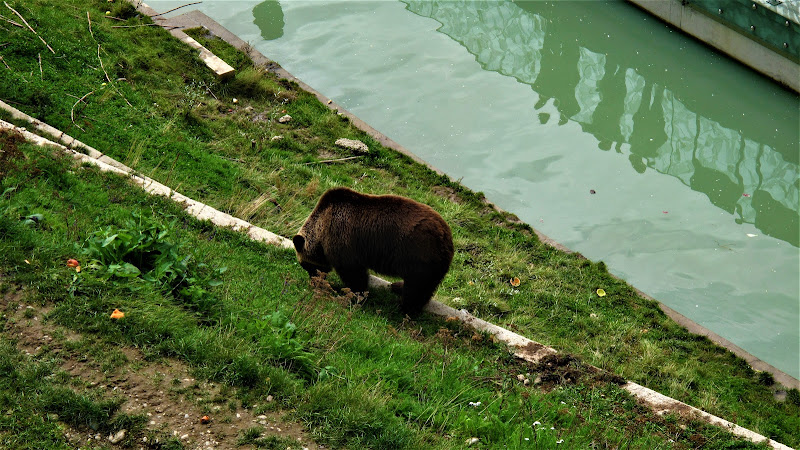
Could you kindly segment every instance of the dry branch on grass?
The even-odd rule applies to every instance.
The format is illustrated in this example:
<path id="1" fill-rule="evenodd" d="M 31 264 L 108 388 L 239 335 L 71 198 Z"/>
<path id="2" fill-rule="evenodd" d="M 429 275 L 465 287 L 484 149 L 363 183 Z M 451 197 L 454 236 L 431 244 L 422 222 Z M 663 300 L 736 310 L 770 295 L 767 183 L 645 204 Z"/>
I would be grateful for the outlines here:
<path id="1" fill-rule="evenodd" d="M 97 55 L 98 59 L 100 62 L 101 69 L 102 69 L 105 75 L 106 80 L 111 84 L 111 80 L 106 70 L 105 70 L 103 62 L 100 53 L 101 46 L 102 45 L 98 44 L 97 49 Z"/>
<path id="2" fill-rule="evenodd" d="M 101 69 L 103 70 L 105 77 L 107 81 L 114 89 L 119 96 L 123 98 L 123 100 L 129 105 L 127 106 L 134 107 L 120 91 L 112 81 L 105 68 L 100 54 L 101 45 L 98 42 L 97 52 L 97 56 L 100 63 Z"/>
<path id="3" fill-rule="evenodd" d="M 10 19 L 9 19 L 2 15 L 0 15 L 0 19 L 1 19 L 15 26 L 22 28 L 24 28 L 24 26 Z"/>
<path id="4" fill-rule="evenodd" d="M 159 26 L 158 24 L 152 23 L 148 23 L 146 24 L 131 25 L 119 26 L 113 26 L 110 28 L 133 28 L 140 27 L 155 26 Z M 176 28 L 178 27 L 174 27 L 172 28 Z"/>
<path id="5" fill-rule="evenodd" d="M 77 105 L 90 95 L 94 93 L 96 91 L 92 91 L 79 98 L 73 105 L 71 111 L 71 117 L 72 123 L 82 130 L 83 130 L 80 126 L 75 123 L 74 116 L 74 110 Z"/>
<path id="6" fill-rule="evenodd" d="M 92 25 L 89 11 L 87 11 L 86 14 L 87 14 L 88 28 L 92 36 L 93 40 L 95 39 L 91 25 Z"/>
<path id="7" fill-rule="evenodd" d="M 6 2 L 4 2 L 5 6 L 13 12 L 20 18 L 30 31 L 32 31 L 46 46 L 54 55 L 56 53 L 45 40 L 31 27 L 22 15 L 13 8 Z"/>
<path id="8" fill-rule="evenodd" d="M 186 4 L 180 6 L 161 13 L 157 14 L 151 16 L 151 18 L 160 16 L 169 13 L 178 9 L 184 8 L 184 7 L 202 3 L 202 1 L 197 1 L 199 2 L 195 2 Z"/>
<path id="9" fill-rule="evenodd" d="M 360 156 L 352 156 L 350 157 L 343 158 L 337 159 L 332 159 L 326 160 L 316 161 L 305 163 L 302 165 L 318 164 L 322 164 L 338 162 L 350 160 L 362 157 Z"/>

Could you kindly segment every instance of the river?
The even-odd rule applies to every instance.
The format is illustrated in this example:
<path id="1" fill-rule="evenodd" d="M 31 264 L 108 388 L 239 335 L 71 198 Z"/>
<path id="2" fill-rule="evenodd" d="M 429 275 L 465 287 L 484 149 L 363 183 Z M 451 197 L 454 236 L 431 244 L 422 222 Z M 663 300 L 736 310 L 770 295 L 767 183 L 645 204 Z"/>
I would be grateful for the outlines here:
<path id="1" fill-rule="evenodd" d="M 593 260 L 604 260 L 611 271 L 660 301 L 794 377 L 800 377 L 800 171 L 800 103 L 797 96 L 625 3 L 600 1 L 341 1 L 212 1 L 194 5 L 286 69 L 430 163 L 559 242 Z M 184 2 L 154 0 L 147 3 L 161 12 Z"/>

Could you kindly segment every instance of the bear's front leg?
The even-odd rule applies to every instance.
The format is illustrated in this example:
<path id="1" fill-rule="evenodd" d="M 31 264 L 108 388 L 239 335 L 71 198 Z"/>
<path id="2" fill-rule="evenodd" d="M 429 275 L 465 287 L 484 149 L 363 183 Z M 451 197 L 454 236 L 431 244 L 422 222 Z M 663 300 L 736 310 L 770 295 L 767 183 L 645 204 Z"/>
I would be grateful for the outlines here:
<path id="1" fill-rule="evenodd" d="M 339 276 L 347 287 L 354 292 L 364 292 L 368 290 L 368 281 L 369 277 L 368 270 L 364 267 L 351 266 L 347 267 L 334 267 Z"/>
<path id="2" fill-rule="evenodd" d="M 404 283 L 403 281 L 401 281 L 397 282 L 391 283 L 390 288 L 391 292 L 392 292 L 398 295 L 403 295 L 403 291 Z"/>

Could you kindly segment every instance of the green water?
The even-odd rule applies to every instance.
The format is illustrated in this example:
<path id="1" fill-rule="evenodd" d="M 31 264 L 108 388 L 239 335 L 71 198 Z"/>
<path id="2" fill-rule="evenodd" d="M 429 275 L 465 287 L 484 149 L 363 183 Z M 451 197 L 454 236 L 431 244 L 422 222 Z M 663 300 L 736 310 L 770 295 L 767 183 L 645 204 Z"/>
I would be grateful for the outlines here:
<path id="1" fill-rule="evenodd" d="M 558 241 L 592 259 L 605 261 L 613 272 L 664 303 L 794 377 L 800 377 L 800 294 L 799 211 L 800 104 L 797 97 L 625 3 L 593 1 L 527 2 L 487 1 L 272 1 L 208 1 L 196 6 L 282 66 L 432 164 Z M 183 3 L 150 1 L 158 11 Z"/>

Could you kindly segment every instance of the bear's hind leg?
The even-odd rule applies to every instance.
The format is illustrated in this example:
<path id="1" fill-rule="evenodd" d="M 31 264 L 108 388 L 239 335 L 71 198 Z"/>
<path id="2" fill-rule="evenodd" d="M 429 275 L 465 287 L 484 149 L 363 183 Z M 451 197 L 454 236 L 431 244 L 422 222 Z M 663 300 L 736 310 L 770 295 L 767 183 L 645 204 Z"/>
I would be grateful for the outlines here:
<path id="1" fill-rule="evenodd" d="M 439 285 L 441 279 L 432 279 L 429 277 L 409 277 L 404 280 L 402 288 L 402 309 L 404 313 L 410 316 L 414 316 L 418 315 L 431 298 Z"/>

